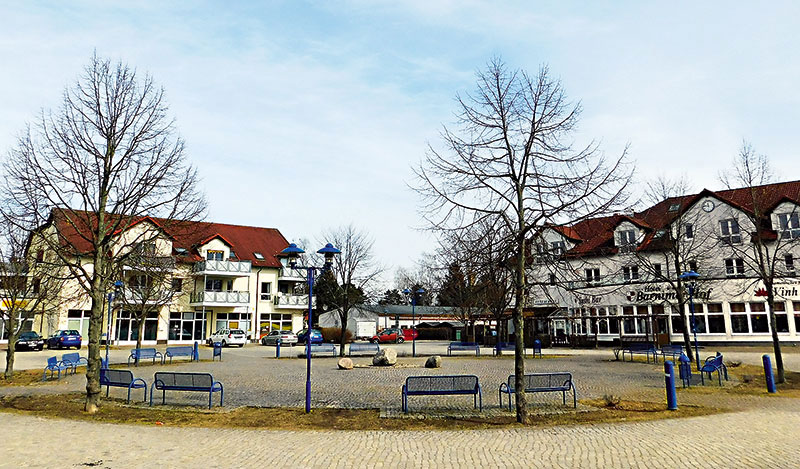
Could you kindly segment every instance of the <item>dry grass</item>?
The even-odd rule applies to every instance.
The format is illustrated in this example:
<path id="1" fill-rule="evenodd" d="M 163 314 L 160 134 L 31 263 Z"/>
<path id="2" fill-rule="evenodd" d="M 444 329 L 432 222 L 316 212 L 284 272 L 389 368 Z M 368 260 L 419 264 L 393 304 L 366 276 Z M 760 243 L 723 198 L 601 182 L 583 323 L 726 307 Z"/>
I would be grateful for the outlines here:
<path id="1" fill-rule="evenodd" d="M 786 383 L 777 384 L 778 394 L 769 394 L 767 391 L 763 368 L 764 367 L 746 364 L 735 366 L 728 366 L 729 377 L 734 379 L 737 383 L 732 385 L 730 381 L 723 381 L 723 385 L 719 387 L 716 373 L 712 374 L 712 379 L 707 381 L 706 386 L 698 385 L 683 389 L 678 381 L 678 389 L 687 392 L 710 394 L 721 392 L 725 393 L 800 398 L 800 372 L 785 371 Z"/>
<path id="2" fill-rule="evenodd" d="M 4 376 L 0 373 L 0 387 L 7 386 L 17 386 L 40 385 L 58 382 L 58 380 L 54 378 L 52 380 L 42 381 L 42 377 L 43 373 L 42 370 L 18 370 L 13 373 L 11 380 L 6 380 Z M 62 376 L 65 374 L 62 370 Z"/>
<path id="3" fill-rule="evenodd" d="M 285 430 L 462 430 L 519 427 L 513 415 L 491 418 L 439 418 L 425 419 L 381 418 L 378 409 L 361 410 L 320 408 L 307 415 L 300 408 L 267 408 L 245 407 L 229 410 L 216 408 L 211 411 L 194 407 L 125 405 L 122 400 L 106 400 L 97 415 L 83 412 L 83 400 L 80 394 L 5 397 L 0 400 L 0 410 L 37 416 L 99 422 L 186 427 L 262 429 Z M 530 426 L 541 427 L 639 421 L 706 415 L 721 411 L 716 409 L 688 406 L 683 406 L 677 411 L 666 411 L 663 404 L 622 401 L 615 407 L 607 408 L 602 400 L 580 401 L 590 406 L 593 410 L 541 415 L 535 415 L 530 418 Z"/>

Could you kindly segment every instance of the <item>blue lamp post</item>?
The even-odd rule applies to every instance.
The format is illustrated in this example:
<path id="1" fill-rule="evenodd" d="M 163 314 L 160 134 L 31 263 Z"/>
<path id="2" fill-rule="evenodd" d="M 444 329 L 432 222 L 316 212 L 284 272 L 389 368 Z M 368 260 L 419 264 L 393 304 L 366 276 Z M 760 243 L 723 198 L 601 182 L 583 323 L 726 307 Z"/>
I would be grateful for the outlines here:
<path id="1" fill-rule="evenodd" d="M 322 267 L 306 266 L 297 266 L 297 260 L 300 254 L 306 253 L 294 243 L 291 243 L 288 247 L 281 251 L 281 254 L 287 257 L 289 267 L 296 269 L 305 269 L 307 273 L 308 301 L 308 331 L 306 337 L 306 350 L 307 366 L 306 383 L 305 406 L 305 412 L 310 414 L 311 408 L 311 356 L 312 328 L 312 313 L 313 307 L 312 302 L 314 278 L 316 273 L 322 274 L 331 268 L 335 254 L 341 254 L 341 251 L 335 248 L 331 243 L 327 243 L 323 248 L 316 252 L 324 256 L 324 264 Z"/>
<path id="2" fill-rule="evenodd" d="M 108 309 L 107 332 L 106 337 L 105 358 L 105 362 L 108 367 L 109 363 L 109 345 L 111 338 L 112 307 L 112 301 L 120 295 L 120 290 L 123 285 L 123 281 L 114 281 L 114 291 L 107 294 L 107 298 L 108 302 Z"/>
<path id="3" fill-rule="evenodd" d="M 413 292 L 407 288 L 403 290 L 404 294 L 411 297 L 412 311 L 412 357 L 416 357 L 415 344 L 416 335 L 415 312 L 415 308 L 417 300 L 418 295 L 424 294 L 425 290 L 421 288 Z"/>
<path id="4" fill-rule="evenodd" d="M 696 281 L 699 277 L 699 274 L 693 271 L 689 271 L 680 275 L 678 278 L 688 283 L 690 311 L 691 315 L 691 325 L 694 337 L 695 358 L 698 371 L 700 368 L 700 359 L 698 350 L 697 333 L 697 329 L 695 317 L 695 310 L 693 300 L 693 298 L 696 286 Z"/>

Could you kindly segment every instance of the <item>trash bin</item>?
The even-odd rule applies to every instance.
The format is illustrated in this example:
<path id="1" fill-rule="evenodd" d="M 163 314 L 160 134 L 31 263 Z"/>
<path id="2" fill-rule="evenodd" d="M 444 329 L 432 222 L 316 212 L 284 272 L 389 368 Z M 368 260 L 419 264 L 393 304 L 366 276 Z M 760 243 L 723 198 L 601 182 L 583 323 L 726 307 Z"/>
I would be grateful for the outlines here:
<path id="1" fill-rule="evenodd" d="M 691 386 L 692 367 L 689 359 L 687 355 L 683 353 L 679 357 L 679 376 L 682 382 L 683 387 Z"/>

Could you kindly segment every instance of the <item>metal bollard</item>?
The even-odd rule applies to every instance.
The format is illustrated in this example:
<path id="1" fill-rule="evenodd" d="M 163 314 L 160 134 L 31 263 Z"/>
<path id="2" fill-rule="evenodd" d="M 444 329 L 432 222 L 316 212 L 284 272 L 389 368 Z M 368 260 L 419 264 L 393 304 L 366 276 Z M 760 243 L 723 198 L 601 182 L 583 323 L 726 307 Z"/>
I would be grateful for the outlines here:
<path id="1" fill-rule="evenodd" d="M 771 359 L 769 355 L 765 354 L 762 357 L 767 389 L 769 393 L 776 393 L 777 391 L 775 383 L 774 376 L 771 364 Z"/>
<path id="2" fill-rule="evenodd" d="M 280 358 L 281 343 L 281 339 L 279 337 L 276 342 L 276 353 L 275 358 Z"/>
<path id="3" fill-rule="evenodd" d="M 197 341 L 195 341 L 193 347 L 193 353 L 192 360 L 195 361 L 199 361 L 199 342 Z"/>
<path id="4" fill-rule="evenodd" d="M 664 364 L 667 405 L 668 410 L 677 410 L 677 397 L 675 385 L 674 365 L 672 361 L 667 360 Z"/>

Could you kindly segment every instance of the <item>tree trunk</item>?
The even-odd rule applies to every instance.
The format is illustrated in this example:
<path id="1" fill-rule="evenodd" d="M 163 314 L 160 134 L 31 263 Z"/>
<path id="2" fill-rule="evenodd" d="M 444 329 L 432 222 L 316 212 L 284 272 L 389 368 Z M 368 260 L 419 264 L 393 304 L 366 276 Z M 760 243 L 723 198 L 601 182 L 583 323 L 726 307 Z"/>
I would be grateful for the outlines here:
<path id="1" fill-rule="evenodd" d="M 525 272 L 525 240 L 523 232 L 524 228 L 524 220 L 520 219 L 521 224 L 520 233 L 518 240 L 518 247 L 516 272 L 515 293 L 516 302 L 513 314 L 513 319 L 515 331 L 515 383 L 516 417 L 517 422 L 525 424 L 528 420 L 527 407 L 527 402 L 525 392 L 525 383 L 524 376 L 525 372 L 524 353 L 524 337 L 523 324 Z"/>
<path id="2" fill-rule="evenodd" d="M 138 332 L 137 336 L 136 347 L 137 349 L 141 349 L 142 345 L 145 322 L 145 319 L 147 314 L 146 312 L 138 319 L 137 328 Z M 139 358 L 137 354 L 136 362 L 137 367 L 138 365 Z"/>
<path id="3" fill-rule="evenodd" d="M 785 374 L 780 343 L 776 325 L 776 316 L 774 310 L 774 294 L 771 282 L 767 288 L 768 293 L 767 302 L 769 314 L 769 324 L 771 331 L 776 366 L 778 374 L 777 377 L 777 383 L 785 383 Z M 788 319 L 788 311 L 787 313 L 787 321 Z"/>
<path id="4" fill-rule="evenodd" d="M 102 269 L 104 264 L 103 254 L 104 250 L 98 250 L 95 256 L 95 272 L 92 279 L 91 292 L 92 301 L 88 335 L 88 361 L 86 373 L 86 394 L 85 411 L 89 413 L 96 413 L 99 409 L 101 389 L 99 384 L 101 363 L 99 340 L 102 332 L 103 318 L 103 284 L 102 277 L 97 271 Z"/>
<path id="5" fill-rule="evenodd" d="M 340 345 L 339 356 L 344 358 L 345 354 L 345 346 L 347 326 L 348 317 L 348 313 L 347 309 L 343 308 L 340 314 L 341 323 L 340 334 Z M 347 305 L 346 308 L 350 308 Z"/>
<path id="6" fill-rule="evenodd" d="M 9 332 L 7 345 L 6 360 L 6 365 L 4 374 L 4 378 L 7 380 L 11 379 L 13 375 L 13 371 L 15 356 L 15 352 L 14 345 L 18 336 L 16 312 L 12 310 L 9 314 L 9 317 L 6 325 Z"/>

